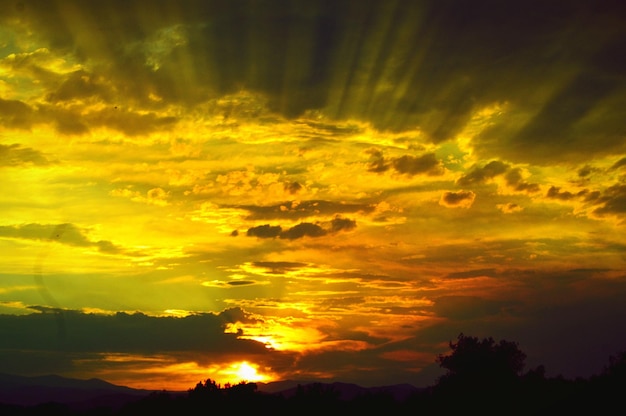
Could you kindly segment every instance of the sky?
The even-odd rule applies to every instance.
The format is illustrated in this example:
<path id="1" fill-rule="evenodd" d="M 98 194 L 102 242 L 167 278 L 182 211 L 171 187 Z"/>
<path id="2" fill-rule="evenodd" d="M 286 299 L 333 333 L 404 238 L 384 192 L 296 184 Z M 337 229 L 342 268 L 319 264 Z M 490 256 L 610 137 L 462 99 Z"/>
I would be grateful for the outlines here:
<path id="1" fill-rule="evenodd" d="M 515 341 L 527 355 L 526 370 L 545 364 L 547 376 L 586 377 L 600 372 L 611 356 L 626 349 L 626 11 L 623 1 L 279 0 L 108 0 L 0 0 L 0 372 L 24 375 L 56 374 L 80 378 L 96 377 L 131 387 L 185 390 L 208 378 L 220 382 L 298 380 L 333 380 L 375 386 L 403 383 L 431 386 L 442 372 L 435 360 L 459 334 Z"/>

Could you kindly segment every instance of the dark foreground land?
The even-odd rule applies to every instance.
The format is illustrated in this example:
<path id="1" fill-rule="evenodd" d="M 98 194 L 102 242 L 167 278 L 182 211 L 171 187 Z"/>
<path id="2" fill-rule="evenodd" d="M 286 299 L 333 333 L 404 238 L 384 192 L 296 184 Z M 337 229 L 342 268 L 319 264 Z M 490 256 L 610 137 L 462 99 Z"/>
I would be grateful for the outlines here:
<path id="1" fill-rule="evenodd" d="M 444 415 L 465 412 L 482 415 L 625 414 L 626 380 L 626 351 L 610 358 L 610 362 L 598 375 L 585 379 L 568 380 L 561 377 L 546 378 L 543 366 L 523 373 L 525 354 L 517 348 L 517 344 L 505 341 L 495 342 L 492 338 L 480 339 L 461 335 L 455 343 L 450 343 L 451 354 L 437 356 L 437 362 L 448 372 L 434 385 L 424 389 L 417 389 L 398 395 L 397 387 L 358 390 L 347 397 L 343 389 L 347 385 L 316 383 L 300 385 L 296 388 L 275 393 L 261 392 L 255 383 L 243 383 L 222 386 L 209 379 L 182 393 L 175 393 L 164 391 L 141 394 L 123 390 L 87 401 L 72 403 L 52 400 L 32 405 L 0 403 L 0 416 L 75 416 L 202 415 L 226 413 L 235 414 L 312 414 L 326 412 L 349 414 L 372 413 L 391 415 L 432 414 Z"/>
<path id="2" fill-rule="evenodd" d="M 120 416 L 143 415 L 203 415 L 223 413 L 271 414 L 280 415 L 322 412 L 340 412 L 344 414 L 371 413 L 393 415 L 426 414 L 450 414 L 469 411 L 484 415 L 498 414 L 517 415 L 587 414 L 621 414 L 624 409 L 623 397 L 626 393 L 624 382 L 619 385 L 602 380 L 595 381 L 552 379 L 548 380 L 522 380 L 514 386 L 499 388 L 492 386 L 481 391 L 475 388 L 459 392 L 446 392 L 433 388 L 417 392 L 404 400 L 396 400 L 389 392 L 368 393 L 349 399 L 341 399 L 338 391 L 330 384 L 316 383 L 300 386 L 295 395 L 287 397 L 279 393 L 265 393 L 257 391 L 255 383 L 248 383 L 214 389 L 203 387 L 194 389 L 183 395 L 165 392 L 155 392 L 144 397 L 130 400 L 124 404 L 102 402 L 89 408 L 78 408 L 74 405 L 55 402 L 49 402 L 29 406 L 0 404 L 0 415 L 5 416 Z"/>

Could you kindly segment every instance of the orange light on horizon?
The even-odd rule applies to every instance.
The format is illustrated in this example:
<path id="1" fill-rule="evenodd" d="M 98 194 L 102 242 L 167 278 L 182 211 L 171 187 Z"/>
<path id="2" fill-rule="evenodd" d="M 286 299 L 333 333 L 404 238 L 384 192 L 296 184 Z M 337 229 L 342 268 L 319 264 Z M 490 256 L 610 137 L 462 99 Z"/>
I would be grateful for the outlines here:
<path id="1" fill-rule="evenodd" d="M 194 361 L 167 364 L 167 357 L 119 356 L 108 356 L 105 360 L 133 364 L 123 369 L 114 370 L 109 369 L 96 375 L 115 384 L 121 385 L 133 388 L 153 390 L 184 391 L 191 389 L 198 383 L 210 379 L 223 386 L 227 384 L 233 385 L 242 382 L 268 382 L 276 380 L 276 375 L 260 369 L 260 365 L 247 360 L 201 365 Z"/>

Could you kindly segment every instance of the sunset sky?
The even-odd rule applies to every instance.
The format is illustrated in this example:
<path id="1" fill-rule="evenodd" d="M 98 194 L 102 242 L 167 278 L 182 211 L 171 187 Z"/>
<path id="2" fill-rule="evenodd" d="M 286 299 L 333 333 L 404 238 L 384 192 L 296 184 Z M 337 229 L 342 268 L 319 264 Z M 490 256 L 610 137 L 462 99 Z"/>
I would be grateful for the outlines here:
<path id="1" fill-rule="evenodd" d="M 587 377 L 602 370 L 609 357 L 626 348 L 626 11 L 623 1 L 279 0 L 107 0 L 0 1 L 0 374 L 57 374 L 80 378 L 98 377 L 117 384 L 143 388 L 188 389 L 207 377 L 219 382 L 333 379 L 368 386 L 402 383 L 430 386 L 442 372 L 434 360 L 460 334 L 516 341 L 528 357 L 526 370 L 544 363 L 548 375 Z"/>

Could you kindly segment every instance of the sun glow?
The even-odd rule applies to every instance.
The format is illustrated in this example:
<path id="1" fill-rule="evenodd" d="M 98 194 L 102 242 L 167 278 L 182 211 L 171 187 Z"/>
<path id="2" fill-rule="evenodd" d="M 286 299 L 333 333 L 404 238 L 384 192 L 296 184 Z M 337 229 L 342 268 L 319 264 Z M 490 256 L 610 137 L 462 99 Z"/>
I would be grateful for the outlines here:
<path id="1" fill-rule="evenodd" d="M 269 377 L 258 373 L 258 365 L 248 363 L 247 361 L 232 363 L 231 366 L 221 372 L 225 375 L 229 375 L 233 376 L 237 378 L 236 382 L 251 382 L 264 381 L 268 379 Z"/>

